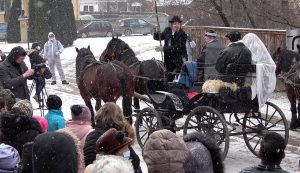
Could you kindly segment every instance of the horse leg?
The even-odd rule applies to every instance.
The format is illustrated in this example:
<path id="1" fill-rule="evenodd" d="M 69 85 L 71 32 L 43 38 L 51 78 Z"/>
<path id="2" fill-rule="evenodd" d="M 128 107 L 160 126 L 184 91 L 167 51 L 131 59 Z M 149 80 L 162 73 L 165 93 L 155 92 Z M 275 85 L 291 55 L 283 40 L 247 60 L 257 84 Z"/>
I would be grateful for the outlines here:
<path id="1" fill-rule="evenodd" d="M 95 108 L 96 112 L 102 107 L 101 103 L 101 99 L 96 99 L 96 103 Z"/>
<path id="2" fill-rule="evenodd" d="M 140 108 L 139 99 L 135 97 L 134 98 L 134 105 L 135 109 L 139 110 Z"/>
<path id="3" fill-rule="evenodd" d="M 300 127 L 300 99 L 298 100 L 298 104 L 297 108 L 298 110 L 297 109 L 298 113 L 297 126 L 298 127 Z"/>
<path id="4" fill-rule="evenodd" d="M 295 97 L 293 88 L 291 86 L 287 85 L 286 87 L 287 95 L 291 105 L 291 108 L 290 108 L 292 115 L 290 126 L 291 131 L 292 130 L 296 128 L 297 128 L 297 114 L 296 99 Z"/>

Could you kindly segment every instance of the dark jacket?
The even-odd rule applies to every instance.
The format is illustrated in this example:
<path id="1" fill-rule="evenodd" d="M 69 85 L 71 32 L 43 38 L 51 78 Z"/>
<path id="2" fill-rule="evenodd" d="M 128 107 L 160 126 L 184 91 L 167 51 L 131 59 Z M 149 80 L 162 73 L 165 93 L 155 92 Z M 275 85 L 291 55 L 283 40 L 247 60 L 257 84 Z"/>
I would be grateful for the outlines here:
<path id="1" fill-rule="evenodd" d="M 28 55 L 30 59 L 29 59 L 31 64 L 31 68 L 36 70 L 40 70 L 40 73 L 44 78 L 49 79 L 53 76 L 52 75 L 49 68 L 45 66 L 45 70 L 43 74 L 41 74 L 41 67 L 36 68 L 36 65 L 40 65 L 45 63 L 46 62 L 42 57 L 39 51 L 35 49 L 31 49 L 28 53 Z"/>
<path id="2" fill-rule="evenodd" d="M 221 52 L 219 57 L 216 63 L 216 70 L 220 73 L 225 76 L 220 77 L 220 79 L 226 82 L 234 82 L 238 84 L 240 86 L 244 85 L 246 73 L 239 73 L 232 75 L 227 73 L 227 66 L 230 64 L 251 64 L 251 52 L 243 43 L 239 42 L 231 44 Z"/>
<path id="3" fill-rule="evenodd" d="M 280 166 L 270 165 L 262 164 L 262 163 L 257 166 L 255 166 L 243 169 L 243 170 L 239 172 L 242 173 L 288 173 L 288 171 L 283 170 Z"/>
<path id="4" fill-rule="evenodd" d="M 198 60 L 198 62 L 204 62 L 206 65 L 204 69 L 204 80 L 210 79 L 211 77 L 214 78 L 218 73 L 216 69 L 214 68 L 216 64 L 216 62 L 218 58 L 220 53 L 225 47 L 223 43 L 217 39 L 216 39 L 211 42 L 205 45 L 201 51 Z"/>
<path id="5" fill-rule="evenodd" d="M 101 128 L 101 125 L 97 124 L 96 125 L 95 130 L 90 133 L 87 135 L 84 147 L 84 158 L 85 166 L 89 166 L 88 165 L 93 163 L 96 159 L 96 153 L 97 155 L 96 148 L 96 142 L 100 136 L 106 132 L 107 130 Z M 142 171 L 140 165 L 140 160 L 138 156 L 135 152 L 131 146 L 129 146 L 130 154 L 130 159 L 132 163 L 135 173 L 142 173 Z"/>
<path id="6" fill-rule="evenodd" d="M 68 134 L 63 132 L 48 132 L 38 136 L 34 139 L 33 150 L 32 168 L 34 173 L 78 173 L 80 166 L 80 159 L 79 146 L 77 149 L 76 144 L 77 144 L 75 140 L 72 136 L 72 134 Z"/>
<path id="7" fill-rule="evenodd" d="M 0 114 L 0 119 L 1 125 L 0 123 L 2 134 L 2 142 L 8 145 L 10 145 L 17 149 L 22 159 L 22 155 L 23 145 L 28 142 L 32 142 L 36 136 L 37 136 L 42 133 L 42 130 L 40 125 L 39 122 L 35 119 L 31 117 L 27 117 L 22 115 L 16 115 L 9 113 L 4 113 Z"/>
<path id="8" fill-rule="evenodd" d="M 16 52 L 12 51 L 7 57 L 4 61 L 4 62 L 0 64 L 0 81 L 4 89 L 9 89 L 12 91 L 16 98 L 22 99 L 26 99 L 30 100 L 29 91 L 28 87 L 27 86 L 27 79 L 23 78 L 22 74 L 24 74 L 28 69 L 25 63 L 24 62 L 20 64 L 19 64 L 15 62 L 18 57 L 18 52 Z M 16 49 L 23 49 L 20 47 L 16 47 L 18 48 L 13 48 Z"/>
<path id="9" fill-rule="evenodd" d="M 165 44 L 163 49 L 164 53 L 164 61 L 166 68 L 168 72 L 173 72 L 175 69 L 179 70 L 180 73 L 180 68 L 183 63 L 183 58 L 187 59 L 186 43 L 187 37 L 186 33 L 181 29 L 177 32 L 174 33 L 174 36 L 172 36 L 172 29 L 168 26 L 161 34 L 161 40 L 164 40 Z M 159 34 L 157 31 L 153 36 L 155 40 L 159 40 Z"/>

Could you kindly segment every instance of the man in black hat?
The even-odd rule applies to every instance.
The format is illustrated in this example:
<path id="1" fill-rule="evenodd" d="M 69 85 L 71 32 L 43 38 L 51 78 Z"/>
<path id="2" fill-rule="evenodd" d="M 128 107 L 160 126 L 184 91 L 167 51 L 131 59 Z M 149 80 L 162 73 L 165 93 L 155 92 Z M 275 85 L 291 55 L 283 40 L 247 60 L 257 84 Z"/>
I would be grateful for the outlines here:
<path id="1" fill-rule="evenodd" d="M 12 91 L 16 98 L 23 99 L 30 99 L 29 94 L 29 90 L 27 86 L 27 80 L 28 78 L 32 78 L 33 73 L 34 75 L 34 70 L 32 69 L 28 69 L 25 63 L 24 62 L 25 57 L 27 54 L 25 50 L 22 47 L 18 46 L 14 48 L 13 48 L 3 63 L 0 64 L 0 81 L 4 89 L 8 89 Z"/>
<path id="2" fill-rule="evenodd" d="M 241 34 L 237 31 L 233 31 L 229 33 L 224 37 L 227 37 L 230 41 L 231 42 L 228 47 L 223 50 L 220 54 L 218 59 L 216 63 L 216 70 L 225 76 L 220 77 L 222 81 L 231 83 L 233 82 L 237 84 L 239 86 L 243 86 L 245 82 L 245 78 L 246 74 L 241 72 L 242 73 L 238 73 L 233 76 L 231 74 L 227 74 L 227 66 L 230 64 L 251 64 L 252 56 L 251 52 L 243 43 L 239 41 L 241 38 Z M 235 77 L 238 76 L 240 77 Z"/>
<path id="3" fill-rule="evenodd" d="M 217 38 L 217 34 L 215 31 L 211 30 L 205 32 L 204 39 L 205 44 L 202 49 L 197 60 L 199 62 L 199 66 L 201 67 L 205 66 L 204 70 L 203 68 L 204 75 L 203 77 L 204 81 L 206 80 L 215 78 L 218 73 L 215 68 L 215 65 L 219 54 L 225 47 L 223 43 L 219 40 Z"/>
<path id="4" fill-rule="evenodd" d="M 158 32 L 154 32 L 154 39 L 156 40 L 160 40 L 158 39 L 164 40 L 165 43 L 163 47 L 156 47 L 155 51 L 163 51 L 164 53 L 164 64 L 167 70 L 170 74 L 168 74 L 168 81 L 173 81 L 175 77 L 175 76 L 174 72 L 179 74 L 182 65 L 183 63 L 183 59 L 187 60 L 187 56 L 186 45 L 187 35 L 182 29 L 182 24 L 181 26 L 182 21 L 180 17 L 178 16 L 174 16 L 170 21 L 169 19 L 170 27 L 166 27 L 162 33 Z"/>

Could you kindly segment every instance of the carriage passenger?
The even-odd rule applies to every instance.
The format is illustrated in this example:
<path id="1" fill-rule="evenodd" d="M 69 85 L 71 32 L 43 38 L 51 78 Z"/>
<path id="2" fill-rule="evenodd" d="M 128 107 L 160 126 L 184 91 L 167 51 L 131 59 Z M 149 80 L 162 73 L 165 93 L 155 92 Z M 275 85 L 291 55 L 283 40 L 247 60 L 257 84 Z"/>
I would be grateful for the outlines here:
<path id="1" fill-rule="evenodd" d="M 219 54 L 225 47 L 223 43 L 217 38 L 217 34 L 215 31 L 211 30 L 210 30 L 205 33 L 204 40 L 205 44 L 202 49 L 197 60 L 198 64 L 199 62 L 199 67 L 202 67 L 202 64 L 205 63 L 204 74 L 204 81 L 206 80 L 215 78 L 218 73 L 215 68 L 216 62 Z"/>
<path id="2" fill-rule="evenodd" d="M 220 77 L 222 81 L 230 83 L 235 83 L 239 86 L 243 86 L 245 81 L 245 78 L 246 74 L 241 72 L 242 73 L 235 74 L 235 76 L 233 76 L 229 74 L 227 74 L 227 69 L 229 64 L 251 64 L 251 51 L 247 48 L 243 42 L 239 41 L 240 39 L 241 41 L 241 34 L 237 31 L 233 31 L 229 33 L 226 36 L 230 41 L 231 42 L 228 47 L 221 51 L 220 55 L 216 63 L 216 70 L 224 76 Z"/>

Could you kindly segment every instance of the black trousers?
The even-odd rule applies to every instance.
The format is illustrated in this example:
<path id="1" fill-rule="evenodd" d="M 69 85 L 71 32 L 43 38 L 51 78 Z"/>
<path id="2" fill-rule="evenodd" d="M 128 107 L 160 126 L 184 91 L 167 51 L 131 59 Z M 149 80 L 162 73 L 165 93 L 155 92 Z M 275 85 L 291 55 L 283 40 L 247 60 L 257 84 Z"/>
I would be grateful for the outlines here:
<path id="1" fill-rule="evenodd" d="M 43 76 L 38 76 L 35 78 L 36 86 L 36 94 L 38 97 L 39 98 L 40 98 L 40 94 L 45 86 L 45 78 L 41 77 Z"/>

